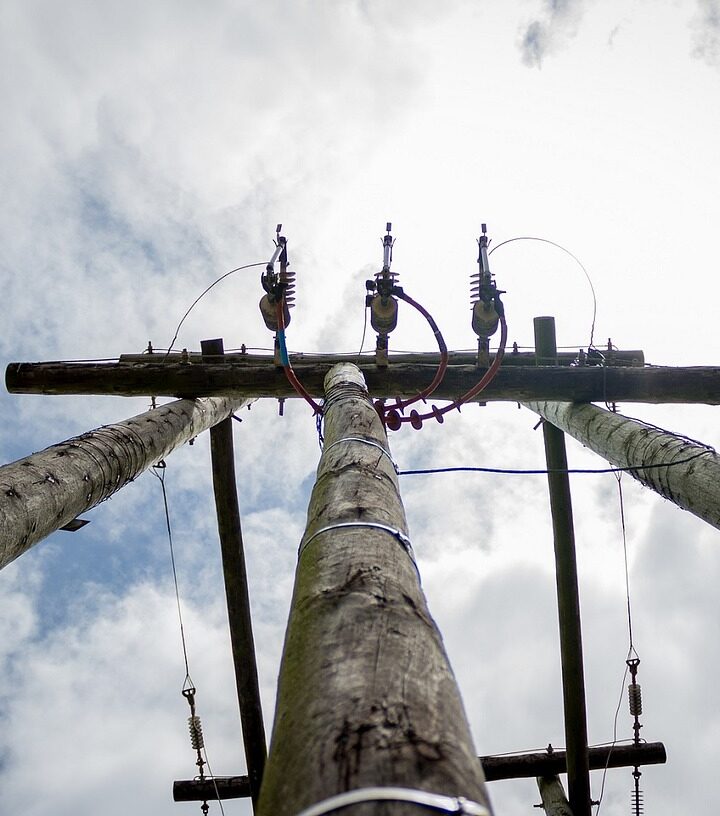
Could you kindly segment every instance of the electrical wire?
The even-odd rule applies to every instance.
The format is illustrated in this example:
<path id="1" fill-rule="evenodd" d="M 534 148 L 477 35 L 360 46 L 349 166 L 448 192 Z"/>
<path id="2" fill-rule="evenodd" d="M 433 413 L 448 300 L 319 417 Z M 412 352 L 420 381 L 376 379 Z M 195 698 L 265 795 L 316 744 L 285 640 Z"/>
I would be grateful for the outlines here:
<path id="1" fill-rule="evenodd" d="M 277 336 L 280 349 L 281 362 L 287 378 L 290 383 L 298 394 L 312 407 L 315 414 L 322 414 L 322 408 L 302 385 L 295 374 L 290 363 L 286 345 L 284 318 L 284 307 L 285 303 L 283 295 L 276 303 L 276 313 L 278 329 Z"/>
<path id="2" fill-rule="evenodd" d="M 159 480 L 161 487 L 164 512 L 169 545 L 175 594 L 186 675 L 182 687 L 183 692 L 188 688 L 195 688 L 190 675 L 188 654 L 183 621 L 177 574 L 172 531 L 166 487 L 165 483 L 166 467 L 164 460 L 160 460 L 151 470 L 152 474 Z M 206 746 L 203 745 L 205 760 L 214 788 L 222 816 L 224 816 L 224 810 L 215 779 L 211 768 Z"/>
<path id="3" fill-rule="evenodd" d="M 430 384 L 413 397 L 406 400 L 397 399 L 394 405 L 387 406 L 384 411 L 403 410 L 418 401 L 424 400 L 434 392 L 441 382 L 443 378 L 448 365 L 448 349 L 441 332 L 431 314 L 419 303 L 403 292 L 397 291 L 397 296 L 420 312 L 429 324 L 436 339 L 441 357 L 437 370 Z"/>
<path id="4" fill-rule="evenodd" d="M 181 326 L 189 315 L 192 310 L 197 304 L 212 288 L 231 275 L 236 272 L 259 266 L 265 266 L 266 262 L 262 261 L 237 267 L 223 274 L 210 284 L 193 302 L 182 317 L 176 328 L 175 333 L 165 355 L 165 360 L 168 357 L 178 336 Z"/>
<path id="5" fill-rule="evenodd" d="M 621 685 L 620 693 L 614 716 L 613 725 L 613 739 L 611 743 L 611 749 L 608 753 L 608 757 L 603 771 L 600 794 L 597 803 L 596 816 L 599 816 L 604 794 L 607 773 L 612 752 L 615 746 L 619 742 L 617 739 L 617 728 L 619 713 L 625 693 L 625 682 L 629 669 L 626 663 Z"/>
<path id="6" fill-rule="evenodd" d="M 626 523 L 623 492 L 622 487 L 622 473 L 615 473 L 618 486 L 618 496 L 619 510 L 623 549 L 624 569 L 628 626 L 628 649 L 622 681 L 620 695 L 614 716 L 613 733 L 613 740 L 603 773 L 600 794 L 597 805 L 596 816 L 598 816 L 603 799 L 606 777 L 612 752 L 617 742 L 617 724 L 620 708 L 624 697 L 625 683 L 629 668 L 628 662 L 634 654 L 639 660 L 639 656 L 634 646 L 630 589 Z"/>
<path id="7" fill-rule="evenodd" d="M 166 526 L 168 537 L 175 595 L 181 638 L 185 669 L 186 674 L 183 689 L 187 684 L 194 685 L 190 677 L 188 656 L 180 598 L 172 533 L 165 480 L 166 468 L 164 460 L 161 460 L 158 464 L 153 467 L 151 471 L 155 477 L 159 480 L 161 486 Z M 162 475 L 156 471 L 160 470 Z"/>
<path id="8" fill-rule="evenodd" d="M 616 474 L 641 470 L 647 470 L 661 468 L 668 468 L 692 461 L 704 455 L 715 453 L 714 449 L 707 447 L 701 451 L 686 458 L 668 463 L 663 463 L 622 467 L 591 469 L 580 469 L 576 468 L 560 469 L 514 469 L 502 468 L 458 466 L 454 467 L 405 470 L 400 470 L 397 475 L 424 475 L 440 473 L 461 472 L 473 472 L 510 475 L 542 475 L 558 473 L 569 474 L 602 474 L 611 473 Z"/>
<path id="9" fill-rule="evenodd" d="M 594 336 L 597 312 L 597 299 L 595 289 L 591 278 L 587 270 L 580 260 L 570 251 L 561 245 L 551 240 L 539 237 L 529 236 L 518 236 L 501 242 L 493 247 L 488 254 L 491 255 L 494 251 L 507 244 L 518 241 L 535 241 L 545 243 L 558 248 L 569 256 L 579 265 L 587 280 L 591 290 L 593 305 L 592 321 L 591 323 L 589 348 L 594 348 Z"/>
<path id="10" fill-rule="evenodd" d="M 368 317 L 369 307 L 366 305 L 364 309 L 364 320 L 362 336 L 359 350 L 357 356 L 357 365 L 359 366 L 362 354 L 366 336 L 368 321 Z"/>

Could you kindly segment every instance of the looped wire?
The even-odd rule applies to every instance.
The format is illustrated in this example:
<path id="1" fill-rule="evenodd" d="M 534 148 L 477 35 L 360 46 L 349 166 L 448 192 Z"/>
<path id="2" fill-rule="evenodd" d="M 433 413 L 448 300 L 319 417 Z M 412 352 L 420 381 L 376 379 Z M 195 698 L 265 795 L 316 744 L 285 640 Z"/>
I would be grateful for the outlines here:
<path id="1" fill-rule="evenodd" d="M 337 440 L 323 450 L 328 451 L 334 447 L 334 446 L 344 442 L 356 442 L 366 444 L 376 448 L 379 450 L 388 458 L 394 469 L 396 474 L 398 474 L 399 470 L 398 466 L 393 459 L 389 451 L 376 441 L 362 437 L 348 436 Z"/>
<path id="2" fill-rule="evenodd" d="M 299 558 L 306 548 L 315 538 L 324 533 L 332 530 L 346 528 L 363 527 L 382 530 L 389 533 L 398 540 L 412 560 L 415 564 L 415 558 L 409 537 L 403 531 L 380 522 L 364 521 L 350 521 L 346 522 L 337 522 L 323 527 L 317 530 L 310 536 L 301 542 L 298 553 Z"/>
<path id="3" fill-rule="evenodd" d="M 370 787 L 353 790 L 332 796 L 297 813 L 296 816 L 321 816 L 355 804 L 379 801 L 409 802 L 431 810 L 464 816 L 491 816 L 489 809 L 483 805 L 463 797 L 456 797 L 419 790 L 391 786 L 386 787 Z"/>

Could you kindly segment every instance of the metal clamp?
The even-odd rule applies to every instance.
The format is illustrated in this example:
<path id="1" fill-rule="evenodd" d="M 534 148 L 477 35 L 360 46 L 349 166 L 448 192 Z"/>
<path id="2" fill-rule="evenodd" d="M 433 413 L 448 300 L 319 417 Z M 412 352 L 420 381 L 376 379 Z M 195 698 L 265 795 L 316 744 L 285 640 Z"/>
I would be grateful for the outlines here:
<path id="1" fill-rule="evenodd" d="M 326 532 L 337 529 L 359 527 L 364 527 L 383 530 L 391 534 L 399 541 L 414 563 L 415 559 L 410 540 L 406 534 L 398 529 L 379 522 L 353 521 L 347 522 L 338 522 L 321 528 L 317 530 L 308 538 L 303 540 L 300 545 L 298 553 L 299 558 L 307 546 L 318 536 Z"/>
<path id="2" fill-rule="evenodd" d="M 464 816 L 491 816 L 491 811 L 485 806 L 463 797 L 455 797 L 418 790 L 399 787 L 369 787 L 337 794 L 298 812 L 295 816 L 321 816 L 351 805 L 376 801 L 385 801 L 408 802 L 432 810 Z"/>
<path id="3" fill-rule="evenodd" d="M 389 451 L 380 444 L 372 440 L 366 438 L 353 436 L 349 437 L 345 437 L 335 441 L 330 445 L 324 448 L 324 452 L 327 452 L 335 446 L 343 442 L 357 442 L 366 444 L 376 448 L 379 450 L 388 458 L 394 469 L 396 474 L 398 474 L 399 470 L 398 466 L 393 459 Z"/>

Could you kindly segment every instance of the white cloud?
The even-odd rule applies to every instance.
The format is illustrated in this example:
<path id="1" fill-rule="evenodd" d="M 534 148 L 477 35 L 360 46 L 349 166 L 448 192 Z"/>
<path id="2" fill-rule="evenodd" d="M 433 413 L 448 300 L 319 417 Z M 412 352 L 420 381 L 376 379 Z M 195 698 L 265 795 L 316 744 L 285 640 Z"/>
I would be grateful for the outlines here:
<path id="1" fill-rule="evenodd" d="M 720 3 L 715 0 L 698 0 L 696 14 L 689 25 L 694 33 L 695 44 L 692 55 L 712 66 L 716 67 L 720 65 Z"/>

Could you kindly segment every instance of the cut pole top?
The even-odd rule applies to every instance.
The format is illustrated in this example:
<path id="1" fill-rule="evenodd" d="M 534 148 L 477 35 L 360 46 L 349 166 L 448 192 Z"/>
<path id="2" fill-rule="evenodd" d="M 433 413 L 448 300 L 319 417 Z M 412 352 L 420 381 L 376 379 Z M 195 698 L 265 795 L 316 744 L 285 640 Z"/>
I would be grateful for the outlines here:
<path id="1" fill-rule="evenodd" d="M 333 389 L 348 384 L 353 385 L 367 392 L 367 386 L 363 374 L 358 366 L 353 363 L 345 362 L 341 362 L 334 365 L 329 371 L 324 379 L 324 388 L 326 395 Z"/>

